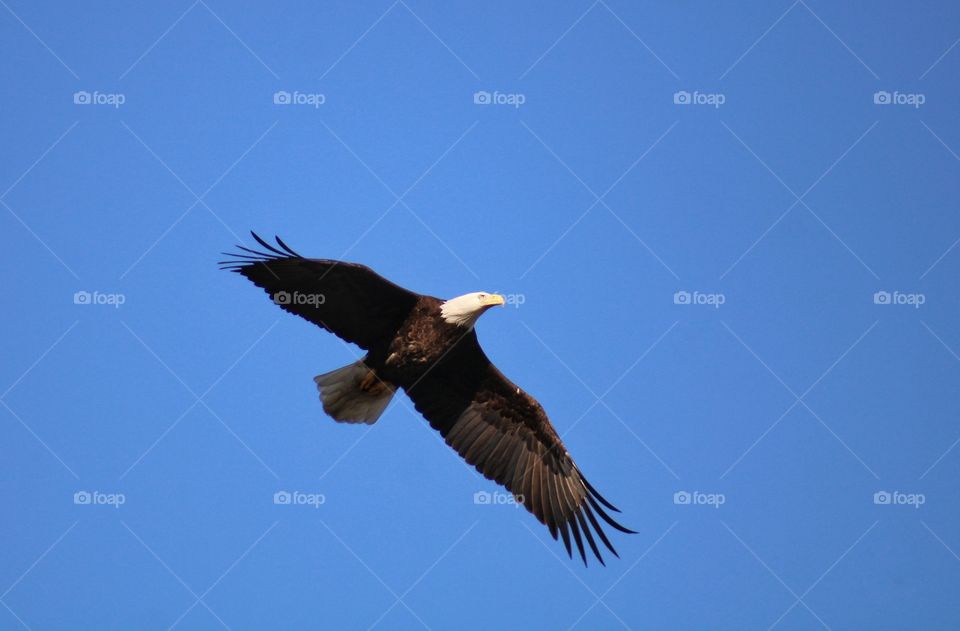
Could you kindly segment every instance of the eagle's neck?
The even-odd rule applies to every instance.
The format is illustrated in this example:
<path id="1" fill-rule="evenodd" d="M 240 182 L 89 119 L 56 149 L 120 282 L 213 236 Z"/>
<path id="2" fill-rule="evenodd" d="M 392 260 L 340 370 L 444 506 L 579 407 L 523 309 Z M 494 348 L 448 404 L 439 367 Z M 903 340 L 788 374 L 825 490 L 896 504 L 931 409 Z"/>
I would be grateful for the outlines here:
<path id="1" fill-rule="evenodd" d="M 487 305 L 480 305 L 474 294 L 469 294 L 448 300 L 441 304 L 440 311 L 441 318 L 447 323 L 468 329 L 472 328 L 481 315 L 485 312 L 488 307 Z"/>
<path id="2" fill-rule="evenodd" d="M 472 312 L 459 311 L 452 309 L 446 309 L 441 306 L 441 317 L 446 323 L 469 329 L 473 327 L 483 312 Z"/>

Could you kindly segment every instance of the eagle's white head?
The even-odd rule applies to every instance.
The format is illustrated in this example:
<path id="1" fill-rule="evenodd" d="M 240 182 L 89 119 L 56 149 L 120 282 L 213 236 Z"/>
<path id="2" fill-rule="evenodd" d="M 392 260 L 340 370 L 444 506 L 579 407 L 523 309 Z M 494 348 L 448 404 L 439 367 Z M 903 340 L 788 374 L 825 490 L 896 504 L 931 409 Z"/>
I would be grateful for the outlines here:
<path id="1" fill-rule="evenodd" d="M 445 322 L 468 328 L 472 327 L 480 316 L 491 307 L 505 304 L 504 296 L 487 292 L 473 292 L 448 300 L 441 305 L 441 315 Z"/>

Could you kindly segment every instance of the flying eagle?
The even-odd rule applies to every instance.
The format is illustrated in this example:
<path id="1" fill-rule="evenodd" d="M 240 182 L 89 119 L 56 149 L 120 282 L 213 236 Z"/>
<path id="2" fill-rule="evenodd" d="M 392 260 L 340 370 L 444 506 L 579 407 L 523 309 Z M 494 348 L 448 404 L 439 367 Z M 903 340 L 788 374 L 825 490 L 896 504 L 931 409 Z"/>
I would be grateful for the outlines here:
<path id="1" fill-rule="evenodd" d="M 571 559 L 571 534 L 583 562 L 587 563 L 583 539 L 603 565 L 593 532 L 612 553 L 618 556 L 596 516 L 620 532 L 635 534 L 608 515 L 605 509 L 620 512 L 589 483 L 574 462 L 540 404 L 503 375 L 483 353 L 473 327 L 480 316 L 492 306 L 505 304 L 502 296 L 486 292 L 469 293 L 446 301 L 404 289 L 360 264 L 302 257 L 276 237 L 277 248 L 252 233 L 265 252 L 238 246 L 243 253 L 228 253 L 232 258 L 219 264 L 225 269 L 238 272 L 266 291 L 281 308 L 301 317 L 368 351 L 361 360 L 314 378 L 325 412 L 338 422 L 372 424 L 380 417 L 398 388 L 402 388 L 418 410 L 453 449 L 483 475 L 508 489 L 550 532 L 555 541 L 559 534 Z"/>

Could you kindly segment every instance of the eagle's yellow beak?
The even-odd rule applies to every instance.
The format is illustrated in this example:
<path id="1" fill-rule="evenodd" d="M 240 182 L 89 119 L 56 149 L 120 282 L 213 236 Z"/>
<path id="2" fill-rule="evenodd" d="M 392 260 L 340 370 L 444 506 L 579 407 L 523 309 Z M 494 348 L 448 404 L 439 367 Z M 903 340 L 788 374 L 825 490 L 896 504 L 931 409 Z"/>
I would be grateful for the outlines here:
<path id="1" fill-rule="evenodd" d="M 505 300 L 504 296 L 496 294 L 490 294 L 485 296 L 483 300 L 483 305 L 489 306 L 505 305 Z"/>

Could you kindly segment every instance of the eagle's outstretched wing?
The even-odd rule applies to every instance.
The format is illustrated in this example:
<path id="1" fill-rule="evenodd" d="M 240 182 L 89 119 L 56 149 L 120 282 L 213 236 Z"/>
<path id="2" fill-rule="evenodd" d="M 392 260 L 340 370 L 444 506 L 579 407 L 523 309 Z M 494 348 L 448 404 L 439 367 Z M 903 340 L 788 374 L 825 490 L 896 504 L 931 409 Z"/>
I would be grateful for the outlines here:
<path id="1" fill-rule="evenodd" d="M 603 560 L 594 533 L 613 554 L 618 555 L 604 532 L 598 518 L 621 532 L 634 534 L 609 516 L 605 509 L 620 512 L 590 485 L 572 459 L 539 403 L 506 378 L 487 358 L 480 347 L 474 332 L 469 330 L 442 360 L 412 384 L 402 385 L 417 409 L 460 455 L 486 477 L 506 487 L 537 519 L 548 527 L 554 539 L 560 534 L 568 553 L 572 556 L 571 535 L 585 564 L 584 540 L 603 565 Z"/>
<path id="2" fill-rule="evenodd" d="M 227 254 L 232 259 L 220 262 L 221 267 L 241 274 L 266 291 L 278 306 L 328 330 L 343 339 L 367 349 L 392 337 L 409 313 L 419 296 L 385 279 L 363 265 L 331 260 L 303 258 L 276 237 L 279 249 L 252 233 L 255 240 L 267 251 L 258 251 L 237 245 L 243 252 Z"/>

